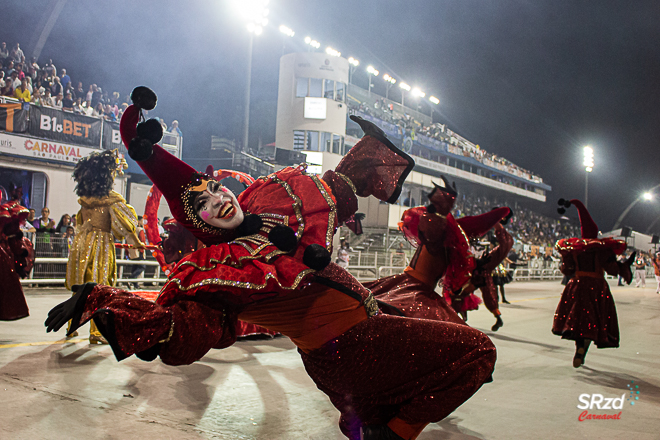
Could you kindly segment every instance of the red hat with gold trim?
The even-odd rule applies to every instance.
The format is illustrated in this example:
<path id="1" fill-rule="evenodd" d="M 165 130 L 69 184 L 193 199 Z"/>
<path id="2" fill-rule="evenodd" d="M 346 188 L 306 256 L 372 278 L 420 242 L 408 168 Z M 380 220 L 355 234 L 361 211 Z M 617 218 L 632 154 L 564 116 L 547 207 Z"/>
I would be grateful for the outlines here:
<path id="1" fill-rule="evenodd" d="M 230 241 L 242 235 L 247 235 L 258 231 L 261 221 L 257 216 L 246 215 L 243 223 L 237 230 L 227 230 L 208 225 L 198 216 L 193 207 L 194 195 L 207 189 L 207 183 L 218 180 L 211 174 L 199 172 L 157 144 L 162 137 L 162 128 L 156 119 L 145 121 L 141 109 L 149 110 L 154 109 L 157 101 L 156 94 L 145 86 L 135 87 L 131 95 L 133 104 L 126 109 L 120 122 L 120 132 L 123 142 L 128 149 L 129 156 L 136 161 L 141 168 L 162 193 L 167 201 L 174 218 L 206 245 L 210 245 Z M 231 175 L 236 172 L 219 170 L 222 177 Z"/>

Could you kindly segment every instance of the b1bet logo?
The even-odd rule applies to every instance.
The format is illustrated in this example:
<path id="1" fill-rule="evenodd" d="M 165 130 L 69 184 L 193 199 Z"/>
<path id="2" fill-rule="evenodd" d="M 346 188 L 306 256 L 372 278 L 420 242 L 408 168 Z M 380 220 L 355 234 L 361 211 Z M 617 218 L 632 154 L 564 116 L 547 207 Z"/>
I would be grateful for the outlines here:
<path id="1" fill-rule="evenodd" d="M 91 124 L 86 124 L 69 120 L 65 118 L 60 122 L 58 122 L 58 118 L 42 114 L 40 118 L 40 129 L 43 130 L 70 135 L 87 138 L 89 137 L 89 129 L 91 128 Z"/>

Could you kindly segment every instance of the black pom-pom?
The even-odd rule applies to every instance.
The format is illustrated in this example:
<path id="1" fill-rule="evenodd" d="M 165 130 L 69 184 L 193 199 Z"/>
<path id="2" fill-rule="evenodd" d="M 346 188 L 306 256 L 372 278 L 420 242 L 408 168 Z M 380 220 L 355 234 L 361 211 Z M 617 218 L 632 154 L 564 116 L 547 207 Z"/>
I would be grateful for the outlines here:
<path id="1" fill-rule="evenodd" d="M 131 95 L 131 99 L 134 105 L 141 109 L 150 110 L 154 109 L 157 103 L 157 97 L 155 93 L 149 88 L 145 86 L 138 86 L 132 91 Z"/>
<path id="2" fill-rule="evenodd" d="M 243 221 L 238 228 L 239 235 L 243 236 L 252 235 L 258 233 L 263 224 L 262 219 L 258 215 L 254 214 L 250 214 L 245 216 Z"/>
<path id="3" fill-rule="evenodd" d="M 562 207 L 557 209 L 557 212 L 561 215 L 565 214 L 566 210 Z"/>
<path id="4" fill-rule="evenodd" d="M 268 235 L 268 239 L 280 250 L 286 252 L 290 252 L 295 249 L 297 245 L 297 241 L 296 236 L 294 231 L 291 227 L 282 225 L 277 225 L 270 231 Z"/>
<path id="5" fill-rule="evenodd" d="M 148 139 L 153 144 L 157 144 L 162 139 L 163 133 L 163 129 L 159 121 L 155 119 L 150 119 L 146 121 L 138 124 L 136 128 L 137 136 L 143 138 Z"/>
<path id="6" fill-rule="evenodd" d="M 317 244 L 313 244 L 308 246 L 305 250 L 303 257 L 303 263 L 309 267 L 316 270 L 323 270 L 331 261 L 331 256 L 329 252 L 322 246 Z"/>
<path id="7" fill-rule="evenodd" d="M 149 140 L 144 138 L 136 137 L 131 140 L 129 144 L 128 151 L 130 157 L 134 160 L 138 162 L 146 160 L 152 155 L 153 151 L 153 144 Z"/>
<path id="8" fill-rule="evenodd" d="M 437 209 L 436 208 L 433 204 L 431 204 L 426 207 L 428 213 L 432 214 L 436 213 Z"/>
<path id="9" fill-rule="evenodd" d="M 560 198 L 557 203 L 559 206 L 560 204 L 560 206 L 565 204 L 566 200 L 564 198 Z"/>
<path id="10" fill-rule="evenodd" d="M 510 210 L 506 217 L 499 222 L 503 225 L 506 225 L 508 222 L 513 216 L 513 212 Z"/>
<path id="11" fill-rule="evenodd" d="M 564 203 L 564 207 L 566 208 L 570 208 L 572 205 L 570 201 L 568 200 L 567 199 Z"/>

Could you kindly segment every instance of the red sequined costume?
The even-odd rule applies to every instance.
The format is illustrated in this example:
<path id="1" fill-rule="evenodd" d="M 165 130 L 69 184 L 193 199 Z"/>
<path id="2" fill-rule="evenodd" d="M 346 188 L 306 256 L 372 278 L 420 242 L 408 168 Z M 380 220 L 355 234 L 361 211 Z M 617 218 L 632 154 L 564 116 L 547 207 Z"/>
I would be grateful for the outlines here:
<path id="1" fill-rule="evenodd" d="M 0 320 L 7 321 L 20 319 L 29 316 L 29 311 L 20 281 L 20 277 L 25 277 L 31 269 L 33 262 L 33 254 L 31 242 L 23 237 L 20 225 L 27 218 L 29 211 L 16 202 L 10 202 L 0 206 L 0 286 Z"/>
<path id="2" fill-rule="evenodd" d="M 582 233 L 582 238 L 572 238 L 559 240 L 555 247 L 562 256 L 561 270 L 569 279 L 555 313 L 552 330 L 554 334 L 570 340 L 586 339 L 594 341 L 598 348 L 619 347 L 619 331 L 615 304 L 607 282 L 604 277 L 605 273 L 613 276 L 621 275 L 628 284 L 633 277 L 628 266 L 617 262 L 616 256 L 625 252 L 626 245 L 625 241 L 608 238 L 597 239 L 598 229 L 580 200 L 570 200 L 571 204 L 575 205 L 579 211 Z"/>
<path id="3" fill-rule="evenodd" d="M 246 211 L 274 221 L 286 222 L 301 234 L 298 248 L 292 256 L 279 251 L 258 234 L 211 246 L 194 253 L 177 265 L 155 304 L 121 290 L 102 286 L 94 286 L 87 296 L 81 314 L 73 319 L 80 325 L 94 317 L 119 360 L 134 354 L 147 359 L 159 356 L 163 362 L 173 365 L 188 364 L 199 359 L 212 348 L 222 348 L 234 343 L 236 318 L 288 335 L 298 347 L 309 375 L 342 413 L 340 427 L 347 437 L 358 440 L 362 426 L 386 424 L 403 438 L 414 439 L 428 423 L 441 420 L 472 395 L 492 375 L 495 359 L 495 347 L 484 334 L 468 327 L 451 323 L 403 318 L 379 313 L 376 302 L 367 290 L 347 272 L 333 263 L 318 271 L 302 266 L 300 253 L 309 243 L 330 247 L 337 221 L 350 216 L 357 207 L 355 196 L 375 195 L 382 200 L 396 199 L 405 176 L 412 167 L 376 136 L 365 135 L 333 172 L 326 173 L 322 180 L 304 174 L 300 169 L 287 169 L 259 181 L 257 186 L 241 194 L 240 202 Z M 154 155 L 168 154 L 154 146 Z"/>
<path id="4" fill-rule="evenodd" d="M 497 317 L 501 314 L 499 310 L 497 288 L 494 283 L 492 273 L 499 264 L 505 259 L 513 245 L 513 239 L 501 224 L 497 223 L 494 227 L 495 235 L 498 245 L 489 252 L 485 258 L 486 262 L 476 271 L 474 278 L 475 285 L 479 286 L 485 306 L 490 311 Z"/>

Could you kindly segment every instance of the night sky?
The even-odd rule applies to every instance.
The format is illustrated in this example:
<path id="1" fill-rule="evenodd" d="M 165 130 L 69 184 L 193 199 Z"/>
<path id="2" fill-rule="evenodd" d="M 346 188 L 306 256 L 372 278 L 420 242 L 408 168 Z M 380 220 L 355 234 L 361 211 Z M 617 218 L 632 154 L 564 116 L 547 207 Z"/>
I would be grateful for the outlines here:
<path id="1" fill-rule="evenodd" d="M 602 230 L 609 230 L 622 210 L 645 190 L 660 184 L 660 44 L 660 4 L 656 1 L 508 1 L 447 0 L 407 1 L 298 1 L 270 0 L 270 25 L 254 43 L 251 112 L 251 144 L 274 142 L 279 57 L 284 53 L 307 50 L 301 39 L 307 36 L 362 61 L 353 81 L 366 88 L 368 64 L 440 99 L 436 119 L 478 145 L 538 174 L 553 187 L 543 212 L 553 212 L 559 197 L 584 199 L 585 173 L 582 164 L 582 146 L 589 144 L 595 149 L 595 167 L 589 178 L 589 209 Z M 108 2 L 66 1 L 38 60 L 41 66 L 51 57 L 58 69 L 65 67 L 73 80 L 127 94 L 135 85 L 146 84 L 159 94 L 159 106 L 150 116 L 162 116 L 168 123 L 177 118 L 184 135 L 184 158 L 199 167 L 206 163 L 211 135 L 241 139 L 248 34 L 226 1 L 116 1 Z M 57 1 L 11 0 L 2 2 L 0 41 L 19 42 L 28 58 L 33 55 L 35 43 Z M 623 223 L 643 232 L 660 214 L 660 188 L 653 204 L 638 203 Z M 297 31 L 293 39 L 285 39 L 277 28 L 282 23 Z M 375 78 L 376 92 L 384 94 L 384 81 Z M 398 100 L 398 86 L 389 97 Z"/>

